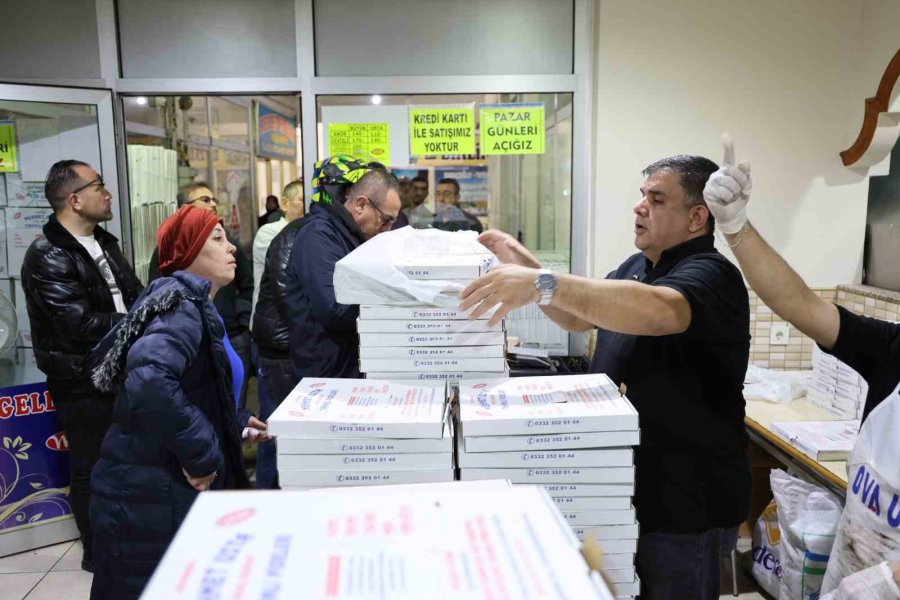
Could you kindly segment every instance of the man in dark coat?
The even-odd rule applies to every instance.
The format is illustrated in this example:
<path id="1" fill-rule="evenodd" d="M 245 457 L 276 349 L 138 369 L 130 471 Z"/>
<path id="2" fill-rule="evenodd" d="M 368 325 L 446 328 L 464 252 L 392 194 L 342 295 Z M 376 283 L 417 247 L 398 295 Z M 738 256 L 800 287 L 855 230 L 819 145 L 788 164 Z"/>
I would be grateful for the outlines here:
<path id="1" fill-rule="evenodd" d="M 21 273 L 38 367 L 47 375 L 47 384 L 68 441 L 71 464 L 70 503 L 84 546 L 82 568 L 92 572 L 92 541 L 89 514 L 91 470 L 98 459 L 103 438 L 112 420 L 113 395 L 101 393 L 91 382 L 85 358 L 90 350 L 122 317 L 141 292 L 142 285 L 122 254 L 115 237 L 99 226 L 112 218 L 112 196 L 95 170 L 83 162 L 65 159 L 53 165 L 47 176 L 44 194 L 54 211 L 43 228 L 45 238 L 33 241 L 26 254 Z"/>
<path id="2" fill-rule="evenodd" d="M 233 281 L 217 293 L 214 304 L 224 322 L 228 337 L 243 365 L 244 371 L 240 397 L 240 408 L 245 408 L 248 381 L 251 370 L 251 348 L 250 323 L 252 308 L 254 282 L 251 260 L 240 244 L 229 236 L 228 241 L 236 247 L 235 258 L 237 265 L 235 276 Z M 189 205 L 216 213 L 217 209 L 217 200 L 206 182 L 194 182 L 181 187 L 177 196 L 178 207 Z M 149 268 L 149 280 L 152 281 L 160 276 L 158 265 L 158 249 L 155 249 L 151 257 Z"/>
<path id="3" fill-rule="evenodd" d="M 286 304 L 290 320 L 290 352 L 295 382 L 307 376 L 351 378 L 360 378 L 356 322 L 359 312 L 358 306 L 339 304 L 335 298 L 333 279 L 335 264 L 363 242 L 389 229 L 398 216 L 401 205 L 397 180 L 377 163 L 366 164 L 347 156 L 337 155 L 317 165 L 314 181 L 311 211 L 301 221 L 295 232 L 286 271 Z"/>

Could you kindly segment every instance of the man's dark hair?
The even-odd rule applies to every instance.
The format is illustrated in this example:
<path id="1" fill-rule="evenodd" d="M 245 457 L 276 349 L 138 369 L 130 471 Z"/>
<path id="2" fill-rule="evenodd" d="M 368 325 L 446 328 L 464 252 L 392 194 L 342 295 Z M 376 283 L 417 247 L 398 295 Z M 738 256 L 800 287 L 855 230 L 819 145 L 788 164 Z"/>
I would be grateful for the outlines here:
<path id="1" fill-rule="evenodd" d="M 426 188 L 428 185 L 428 179 L 422 176 L 415 176 L 411 181 L 411 183 L 421 182 L 426 184 Z"/>
<path id="2" fill-rule="evenodd" d="M 459 184 L 457 180 L 453 178 L 444 178 L 437 182 L 437 185 L 444 184 L 448 184 L 453 186 L 455 195 L 459 198 L 460 192 L 460 188 Z"/>
<path id="3" fill-rule="evenodd" d="M 302 179 L 297 179 L 292 181 L 285 186 L 283 190 L 283 196 L 289 199 L 293 198 L 295 196 L 299 193 L 303 191 L 303 186 L 304 184 Z"/>
<path id="4" fill-rule="evenodd" d="M 662 170 L 669 170 L 679 175 L 680 184 L 685 191 L 689 207 L 701 204 L 705 205 L 703 194 L 706 183 L 711 175 L 719 168 L 717 164 L 705 157 L 689 155 L 679 155 L 662 159 L 653 163 L 645 168 L 641 173 L 646 177 Z M 707 222 L 707 232 L 711 234 L 715 229 L 715 218 L 710 210 Z"/>
<path id="5" fill-rule="evenodd" d="M 375 202 L 380 205 L 384 200 L 389 190 L 393 190 L 399 194 L 399 183 L 396 177 L 383 168 L 378 168 L 368 172 L 346 190 L 344 198 L 344 202 L 350 199 L 355 199 L 360 196 L 366 196 Z"/>
<path id="6" fill-rule="evenodd" d="M 180 207 L 191 202 L 189 198 L 190 194 L 198 189 L 204 188 L 211 191 L 212 189 L 208 183 L 200 181 L 201 182 L 194 182 L 183 185 L 179 190 L 176 197 L 178 207 Z"/>
<path id="7" fill-rule="evenodd" d="M 81 182 L 80 177 L 74 168 L 78 166 L 91 167 L 87 163 L 72 159 L 55 162 L 51 167 L 46 177 L 45 190 L 45 197 L 56 214 L 65 207 L 65 201 L 74 189 L 78 187 Z"/>

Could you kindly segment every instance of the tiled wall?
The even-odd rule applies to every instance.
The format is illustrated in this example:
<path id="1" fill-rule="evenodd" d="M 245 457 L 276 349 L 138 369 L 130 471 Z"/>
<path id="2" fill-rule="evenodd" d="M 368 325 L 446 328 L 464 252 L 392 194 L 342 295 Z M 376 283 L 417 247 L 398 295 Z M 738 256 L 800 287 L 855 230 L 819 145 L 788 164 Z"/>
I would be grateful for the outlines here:
<path id="1" fill-rule="evenodd" d="M 791 326 L 788 346 L 770 345 L 770 333 L 773 322 L 784 322 L 758 299 L 753 291 L 749 291 L 751 316 L 751 342 L 750 363 L 758 366 L 779 370 L 811 369 L 813 341 Z M 894 321 L 900 321 L 900 293 L 862 285 L 841 285 L 834 289 L 815 289 L 816 294 L 829 302 L 833 302 L 856 313 L 872 317 Z"/>
<path id="2" fill-rule="evenodd" d="M 812 354 L 814 342 L 790 325 L 788 345 L 771 345 L 770 334 L 773 323 L 784 323 L 784 321 L 774 314 L 756 295 L 752 290 L 748 290 L 750 305 L 750 324 L 751 344 L 749 362 L 757 366 L 778 370 L 799 370 L 812 368 Z M 835 302 L 839 305 L 859 314 L 894 321 L 900 321 L 900 293 L 862 285 L 841 285 L 836 288 L 813 289 L 815 293 L 827 301 Z M 590 331 L 589 353 L 593 353 L 595 338 L 595 330 Z"/>

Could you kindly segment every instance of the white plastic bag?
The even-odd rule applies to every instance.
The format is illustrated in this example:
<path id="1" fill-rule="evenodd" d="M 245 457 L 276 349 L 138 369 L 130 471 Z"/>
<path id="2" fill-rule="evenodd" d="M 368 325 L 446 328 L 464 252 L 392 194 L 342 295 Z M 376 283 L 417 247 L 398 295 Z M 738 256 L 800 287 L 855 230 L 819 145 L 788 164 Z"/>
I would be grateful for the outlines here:
<path id="1" fill-rule="evenodd" d="M 830 592 L 837 588 L 843 578 L 884 561 L 900 563 L 900 398 L 900 385 L 872 411 L 864 422 L 848 463 L 848 487 L 845 507 L 841 519 L 832 559 L 828 566 L 823 592 Z"/>
<path id="2" fill-rule="evenodd" d="M 433 229 L 415 229 L 410 226 L 376 235 L 336 263 L 333 280 L 336 299 L 340 304 L 427 304 L 447 308 L 456 308 L 459 303 L 458 294 L 466 287 L 459 281 L 425 280 L 411 279 L 395 266 L 405 256 L 444 254 L 475 254 L 493 258 L 492 253 L 477 241 L 477 234 L 471 231 L 449 232 Z"/>
<path id="3" fill-rule="evenodd" d="M 773 499 L 757 520 L 752 539 L 752 573 L 755 579 L 762 588 L 776 600 L 780 599 L 780 580 L 782 576 L 782 569 L 780 557 L 781 551 L 781 533 L 779 527 L 777 507 Z"/>
<path id="4" fill-rule="evenodd" d="M 777 468 L 770 473 L 770 482 L 777 507 L 781 540 L 781 561 L 782 573 L 779 597 L 783 600 L 818 600 L 826 568 L 831 553 L 842 509 L 839 499 L 825 489 L 792 476 Z"/>
<path id="5" fill-rule="evenodd" d="M 770 370 L 753 365 L 749 365 L 746 373 L 743 394 L 746 400 L 764 400 L 777 403 L 787 403 L 806 394 L 806 389 L 802 381 L 786 373 Z"/>

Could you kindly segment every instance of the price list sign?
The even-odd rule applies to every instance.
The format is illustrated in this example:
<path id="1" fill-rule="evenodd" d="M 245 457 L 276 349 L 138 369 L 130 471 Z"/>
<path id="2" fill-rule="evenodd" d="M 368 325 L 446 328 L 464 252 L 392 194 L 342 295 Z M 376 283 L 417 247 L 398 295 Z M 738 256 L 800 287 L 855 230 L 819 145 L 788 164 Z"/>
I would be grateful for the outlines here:
<path id="1" fill-rule="evenodd" d="M 386 165 L 390 165 L 389 134 L 389 125 L 385 123 L 330 123 L 328 127 L 328 146 L 330 155 L 343 154 L 366 160 L 374 160 Z"/>

